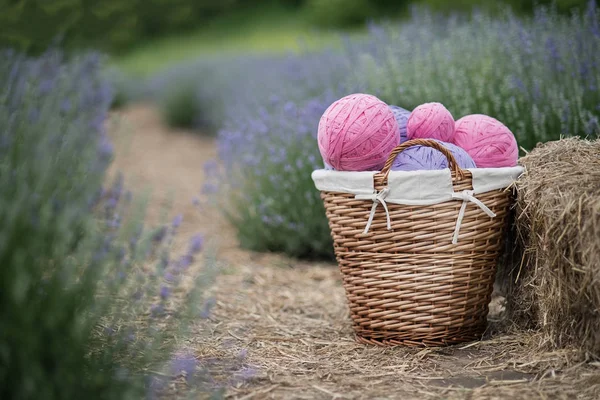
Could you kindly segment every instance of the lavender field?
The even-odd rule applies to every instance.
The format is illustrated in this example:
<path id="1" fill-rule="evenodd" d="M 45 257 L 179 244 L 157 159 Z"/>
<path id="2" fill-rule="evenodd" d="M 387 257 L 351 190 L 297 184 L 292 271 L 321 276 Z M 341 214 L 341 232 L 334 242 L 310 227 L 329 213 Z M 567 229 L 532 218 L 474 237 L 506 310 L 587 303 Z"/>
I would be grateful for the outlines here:
<path id="1" fill-rule="evenodd" d="M 524 19 L 509 12 L 493 17 L 482 13 L 447 17 L 414 7 L 410 21 L 400 24 L 372 25 L 364 39 L 345 40 L 343 47 L 286 56 L 243 56 L 203 60 L 179 65 L 150 79 L 147 90 L 151 96 L 159 99 L 166 121 L 176 112 L 185 111 L 187 124 L 204 132 L 218 131 L 218 167 L 211 167 L 215 182 L 226 182 L 218 188 L 212 184 L 205 187 L 207 191 L 224 190 L 231 201 L 228 210 L 243 246 L 254 250 L 282 251 L 294 256 L 320 258 L 332 256 L 328 229 L 318 195 L 311 182 L 310 171 L 323 166 L 315 141 L 318 120 L 328 105 L 346 94 L 357 92 L 373 93 L 388 103 L 411 109 L 424 102 L 439 101 L 445 104 L 456 119 L 473 112 L 493 115 L 512 129 L 523 151 L 531 150 L 538 143 L 569 136 L 598 137 L 600 130 L 600 26 L 597 4 L 591 0 L 586 11 L 566 18 L 547 8 L 539 8 L 531 19 Z"/>

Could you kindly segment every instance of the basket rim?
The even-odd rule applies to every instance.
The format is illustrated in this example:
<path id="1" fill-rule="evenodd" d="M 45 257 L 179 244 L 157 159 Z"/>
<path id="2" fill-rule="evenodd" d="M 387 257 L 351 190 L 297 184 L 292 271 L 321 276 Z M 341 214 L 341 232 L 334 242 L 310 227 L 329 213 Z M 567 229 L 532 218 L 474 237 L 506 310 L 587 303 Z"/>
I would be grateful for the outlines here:
<path id="1" fill-rule="evenodd" d="M 393 171 L 389 173 L 385 187 L 389 189 L 385 199 L 388 203 L 408 205 L 432 205 L 452 200 L 456 192 L 453 186 L 454 174 L 449 168 L 439 170 Z M 366 196 L 378 194 L 381 190 L 377 190 L 384 176 L 381 171 L 336 171 L 320 169 L 313 171 L 311 176 L 316 187 L 320 192 L 343 193 L 355 195 L 357 199 Z M 496 190 L 509 188 L 514 184 L 524 171 L 522 166 L 514 167 L 492 168 L 479 168 L 465 169 L 465 179 L 472 181 L 471 195 L 476 195 Z"/>

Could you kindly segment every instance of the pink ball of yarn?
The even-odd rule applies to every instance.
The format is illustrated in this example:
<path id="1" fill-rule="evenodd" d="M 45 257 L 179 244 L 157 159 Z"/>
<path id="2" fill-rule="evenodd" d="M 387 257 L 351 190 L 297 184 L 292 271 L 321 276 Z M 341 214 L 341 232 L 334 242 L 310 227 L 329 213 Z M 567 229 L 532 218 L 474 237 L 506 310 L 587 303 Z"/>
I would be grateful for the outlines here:
<path id="1" fill-rule="evenodd" d="M 518 155 L 518 146 L 515 138 L 512 132 L 503 124 L 499 121 L 491 117 L 479 114 L 465 116 L 456 122 L 456 128 L 454 138 L 454 143 L 467 151 L 479 168 L 487 168 L 512 167 L 517 165 Z"/>
<path id="2" fill-rule="evenodd" d="M 325 112 L 320 120 L 318 128 L 318 143 L 320 152 L 325 162 L 338 171 L 357 171 L 380 170 L 394 147 L 398 145 L 400 141 L 399 127 L 393 113 L 385 103 L 374 96 L 366 94 L 352 94 L 333 103 Z"/>
<path id="3" fill-rule="evenodd" d="M 454 133 L 455 125 L 454 119 L 451 113 L 447 110 L 445 106 L 440 103 L 426 103 L 419 106 L 413 110 L 407 123 L 407 135 L 409 140 L 418 138 L 425 139 L 435 139 L 447 142 L 451 142 Z"/>

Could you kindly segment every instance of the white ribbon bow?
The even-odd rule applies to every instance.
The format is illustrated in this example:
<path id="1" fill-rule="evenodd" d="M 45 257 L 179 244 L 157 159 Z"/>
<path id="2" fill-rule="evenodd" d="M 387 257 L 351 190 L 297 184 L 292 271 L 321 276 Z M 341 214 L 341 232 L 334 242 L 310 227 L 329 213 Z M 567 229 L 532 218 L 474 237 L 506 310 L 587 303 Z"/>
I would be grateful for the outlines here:
<path id="1" fill-rule="evenodd" d="M 465 214 L 467 203 L 471 202 L 475 204 L 483 211 L 489 216 L 493 218 L 497 215 L 489 209 L 486 205 L 474 196 L 474 192 L 471 190 L 465 190 L 461 192 L 454 192 L 452 195 L 452 199 L 463 200 L 463 203 L 460 209 L 456 224 L 452 242 L 452 243 L 457 245 L 460 228 Z"/>
<path id="2" fill-rule="evenodd" d="M 356 195 L 354 199 L 363 200 L 369 200 L 373 201 L 373 205 L 371 210 L 369 219 L 363 233 L 364 234 L 368 233 L 374 218 L 376 209 L 379 203 L 381 203 L 385 209 L 387 221 L 387 229 L 391 231 L 391 222 L 388 208 L 385 199 L 389 192 L 389 188 L 387 187 L 376 193 L 361 195 Z"/>
<path id="3" fill-rule="evenodd" d="M 464 201 L 460 209 L 452 241 L 453 244 L 457 244 L 460 230 L 468 202 L 472 202 L 476 205 L 489 216 L 493 218 L 497 215 L 492 211 L 482 202 L 474 196 L 474 192 L 471 190 L 466 190 L 461 192 L 454 192 L 452 195 L 452 199 Z M 371 200 L 373 203 L 368 221 L 363 234 L 368 233 L 372 224 L 378 204 L 381 203 L 385 210 L 387 222 L 387 229 L 391 231 L 391 221 L 388 207 L 385 200 L 389 193 L 389 188 L 387 187 L 380 191 L 372 194 L 367 194 L 355 195 L 355 199 L 362 200 Z"/>

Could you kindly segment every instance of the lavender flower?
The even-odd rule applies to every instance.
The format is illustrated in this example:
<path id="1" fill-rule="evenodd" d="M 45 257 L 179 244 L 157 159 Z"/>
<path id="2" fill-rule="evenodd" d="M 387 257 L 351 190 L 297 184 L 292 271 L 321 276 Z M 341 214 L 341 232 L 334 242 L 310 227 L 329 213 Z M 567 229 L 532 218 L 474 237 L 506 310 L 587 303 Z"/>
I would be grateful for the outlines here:
<path id="1" fill-rule="evenodd" d="M 151 310 L 150 311 L 152 316 L 154 316 L 154 317 L 162 315 L 164 312 L 164 307 L 160 304 L 155 304 L 151 306 Z"/>
<path id="2" fill-rule="evenodd" d="M 171 273 L 172 272 L 167 271 L 166 273 L 165 271 L 164 278 L 166 282 L 172 283 L 176 281 L 177 280 L 176 276 Z"/>
<path id="3" fill-rule="evenodd" d="M 191 381 L 193 378 L 198 365 L 198 361 L 196 359 L 192 354 L 188 353 L 177 355 L 172 359 L 171 364 L 170 370 L 172 375 L 185 375 L 187 381 Z"/>
<path id="4" fill-rule="evenodd" d="M 201 251 L 203 243 L 203 236 L 200 234 L 195 234 L 197 235 L 193 236 L 190 242 L 188 253 L 191 254 L 195 254 Z"/>
<path id="5" fill-rule="evenodd" d="M 184 254 L 186 255 L 181 256 L 177 264 L 177 268 L 181 271 L 181 270 L 185 270 L 190 267 L 193 261 L 193 255 L 189 254 Z"/>
<path id="6" fill-rule="evenodd" d="M 166 300 L 170 295 L 170 288 L 166 286 L 162 286 L 160 290 L 160 295 L 161 299 Z"/>
<path id="7" fill-rule="evenodd" d="M 69 100 L 71 99 L 66 99 L 61 102 L 60 110 L 64 113 L 65 113 L 69 112 L 72 108 L 72 102 Z"/>
<path id="8" fill-rule="evenodd" d="M 183 216 L 180 214 L 173 219 L 172 223 L 172 227 L 174 228 L 178 228 L 181 224 L 183 220 Z"/>

